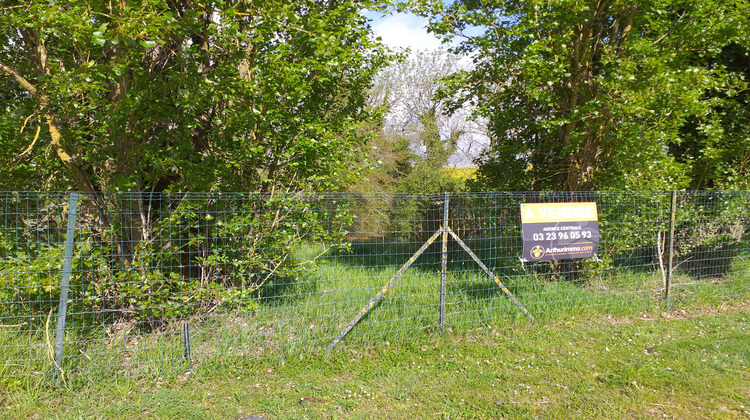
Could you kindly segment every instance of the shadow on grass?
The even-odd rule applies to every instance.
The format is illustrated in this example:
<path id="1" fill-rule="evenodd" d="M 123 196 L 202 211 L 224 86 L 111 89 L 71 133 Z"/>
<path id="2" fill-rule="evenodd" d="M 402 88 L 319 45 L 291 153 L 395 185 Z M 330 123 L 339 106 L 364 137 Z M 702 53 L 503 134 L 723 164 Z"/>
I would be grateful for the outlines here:
<path id="1" fill-rule="evenodd" d="M 328 255 L 343 266 L 353 267 L 379 268 L 392 266 L 397 269 L 406 263 L 418 250 L 424 242 L 388 241 L 384 239 L 379 240 L 359 241 L 351 241 L 349 249 L 332 251 Z M 499 276 L 514 274 L 519 272 L 517 257 L 503 254 L 503 249 L 483 246 L 478 249 L 471 249 L 474 253 L 493 273 Z M 420 269 L 426 272 L 441 272 L 442 244 L 439 237 L 415 260 L 411 267 Z M 448 242 L 447 256 L 449 272 L 463 271 L 479 267 L 456 241 L 451 238 Z M 467 245 L 472 248 L 473 241 L 467 240 Z"/>

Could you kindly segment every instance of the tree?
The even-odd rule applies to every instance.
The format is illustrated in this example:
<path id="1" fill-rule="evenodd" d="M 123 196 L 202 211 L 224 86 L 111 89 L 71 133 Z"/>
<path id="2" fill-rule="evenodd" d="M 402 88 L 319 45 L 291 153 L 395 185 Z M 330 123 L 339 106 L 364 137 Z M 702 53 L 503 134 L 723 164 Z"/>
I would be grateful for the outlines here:
<path id="1" fill-rule="evenodd" d="M 92 1 L 74 0 L 63 2 L 9 0 L 0 9 L 0 94 L 4 100 L 0 113 L 2 173 L 7 187 L 76 189 L 89 192 L 110 191 L 158 192 L 168 190 L 252 190 L 257 191 L 339 189 L 357 174 L 366 139 L 359 135 L 356 128 L 371 117 L 365 107 L 366 93 L 374 75 L 389 59 L 382 46 L 373 40 L 365 19 L 358 12 L 369 3 L 309 0 L 295 2 L 222 0 Z"/>
<path id="2" fill-rule="evenodd" d="M 691 162 L 667 152 L 670 144 L 680 144 L 684 124 L 693 117 L 711 114 L 717 103 L 705 95 L 706 91 L 721 92 L 741 91 L 745 85 L 741 79 L 728 77 L 725 66 L 701 66 L 695 57 L 716 57 L 724 47 L 734 42 L 745 45 L 749 31 L 747 0 L 692 2 L 661 0 L 635 3 L 617 0 L 580 1 L 537 0 L 494 2 L 459 0 L 444 8 L 434 2 L 417 1 L 413 8 L 432 18 L 431 30 L 442 36 L 462 38 L 455 52 L 471 55 L 475 67 L 450 78 L 444 95 L 453 109 L 467 101 L 476 103 L 476 113 L 489 119 L 492 145 L 480 159 L 479 187 L 498 189 L 551 189 L 584 190 L 602 188 L 633 188 L 666 189 L 687 187 L 691 181 Z M 716 136 L 705 129 L 698 148 L 708 149 Z"/>
<path id="3" fill-rule="evenodd" d="M 710 100 L 714 105 L 710 113 L 691 117 L 681 129 L 681 134 L 679 140 L 669 144 L 669 152 L 677 161 L 690 166 L 690 188 L 695 190 L 706 189 L 750 189 L 750 102 L 750 91 L 745 86 L 745 90 L 708 91 L 705 96 L 705 100 Z M 726 77 L 746 82 L 750 79 L 750 47 L 734 43 L 725 46 L 717 56 L 701 57 L 696 60 L 699 64 L 709 68 L 720 67 L 725 69 Z"/>
<path id="4" fill-rule="evenodd" d="M 376 73 L 390 58 L 384 47 L 375 41 L 360 10 L 369 4 L 327 0 L 279 1 L 209 0 L 162 0 L 134 1 L 72 0 L 64 2 L 8 0 L 0 9 L 0 96 L 4 100 L 0 109 L 0 174 L 5 188 L 78 190 L 89 193 L 130 192 L 134 195 L 88 194 L 86 205 L 95 207 L 99 238 L 114 238 L 106 261 L 113 266 L 140 267 L 143 275 L 151 262 L 148 249 L 158 242 L 160 227 L 172 221 L 158 219 L 163 214 L 177 214 L 190 221 L 197 204 L 179 195 L 160 194 L 177 191 L 256 191 L 273 195 L 269 200 L 256 200 L 244 209 L 257 225 L 263 212 L 278 211 L 295 200 L 277 191 L 340 190 L 359 174 L 367 140 L 358 129 L 373 116 L 366 106 L 367 92 Z M 198 234 L 188 222 L 170 231 L 176 237 L 171 243 L 183 277 L 193 277 L 207 244 L 187 239 Z M 262 248 L 263 238 L 288 237 L 282 225 L 294 223 L 278 220 L 253 232 L 257 240 L 251 245 L 254 261 L 285 261 L 292 246 L 269 250 Z"/>
<path id="5" fill-rule="evenodd" d="M 370 160 L 376 163 L 374 171 L 370 174 L 367 188 L 372 188 L 373 184 L 386 191 L 411 192 L 429 192 L 456 191 L 462 189 L 462 181 L 442 170 L 461 147 L 467 147 L 475 142 L 477 123 L 467 120 L 464 115 L 446 115 L 445 101 L 437 95 L 442 86 L 442 80 L 461 68 L 460 57 L 442 50 L 415 52 L 392 64 L 378 75 L 371 94 L 371 107 L 382 110 L 383 116 L 379 124 L 373 128 L 377 133 L 371 145 Z"/>

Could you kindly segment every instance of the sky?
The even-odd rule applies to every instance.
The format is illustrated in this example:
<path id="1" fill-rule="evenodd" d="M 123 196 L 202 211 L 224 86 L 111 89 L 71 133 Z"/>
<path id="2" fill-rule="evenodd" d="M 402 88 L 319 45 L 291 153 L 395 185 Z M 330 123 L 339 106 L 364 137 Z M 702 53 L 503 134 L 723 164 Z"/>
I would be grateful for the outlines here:
<path id="1" fill-rule="evenodd" d="M 369 12 L 364 15 L 372 20 L 371 24 L 376 35 L 381 37 L 383 43 L 393 48 L 410 48 L 415 51 L 418 50 L 431 50 L 439 48 L 441 43 L 437 38 L 432 35 L 427 33 L 426 27 L 428 23 L 427 19 L 412 14 L 400 13 L 389 15 L 385 15 L 380 12 Z"/>

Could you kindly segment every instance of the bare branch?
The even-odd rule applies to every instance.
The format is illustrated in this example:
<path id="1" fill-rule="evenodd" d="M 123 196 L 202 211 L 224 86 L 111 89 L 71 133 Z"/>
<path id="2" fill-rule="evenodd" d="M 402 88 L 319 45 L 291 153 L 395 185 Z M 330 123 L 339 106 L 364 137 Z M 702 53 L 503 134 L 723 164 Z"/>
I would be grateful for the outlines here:
<path id="1" fill-rule="evenodd" d="M 32 84 L 25 78 L 12 68 L 4 63 L 0 62 L 0 71 L 1 71 L 7 74 L 17 82 L 20 86 L 31 94 L 42 106 L 46 106 L 48 102 L 47 98 L 43 95 L 40 95 L 36 87 Z"/>

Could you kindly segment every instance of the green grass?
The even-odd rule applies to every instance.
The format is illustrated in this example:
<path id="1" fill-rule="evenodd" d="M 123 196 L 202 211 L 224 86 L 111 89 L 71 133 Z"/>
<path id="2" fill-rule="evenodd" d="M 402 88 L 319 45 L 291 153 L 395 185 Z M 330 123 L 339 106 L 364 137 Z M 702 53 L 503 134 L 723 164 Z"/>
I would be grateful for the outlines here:
<path id="1" fill-rule="evenodd" d="M 394 250 L 373 253 L 368 246 L 351 254 L 327 256 L 318 268 L 297 279 L 281 279 L 269 286 L 253 305 L 241 305 L 237 302 L 225 302 L 209 315 L 189 319 L 192 363 L 233 362 L 270 356 L 319 355 L 325 348 L 394 275 L 412 250 Z M 664 308 L 661 276 L 654 272 L 590 271 L 590 278 L 570 281 L 547 274 L 499 269 L 500 280 L 539 323 L 554 322 L 565 317 L 628 316 L 645 313 L 657 313 Z M 153 333 L 141 332 L 130 322 L 82 328 L 71 320 L 67 330 L 63 369 L 68 379 L 78 376 L 147 376 L 172 375 L 185 369 L 182 322 L 167 324 Z M 434 254 L 426 254 L 406 272 L 344 339 L 341 346 L 366 347 L 379 342 L 398 344 L 418 342 L 440 330 L 440 263 Z M 484 325 L 492 325 L 496 328 L 526 328 L 534 325 L 473 261 L 454 253 L 448 266 L 444 329 L 457 335 Z M 52 369 L 51 351 L 54 332 L 39 318 L 34 329 L 30 325 L 24 333 L 4 325 L 0 330 L 1 384 L 19 386 L 39 380 L 49 382 Z M 750 283 L 748 259 L 738 258 L 732 271 L 721 281 L 698 281 L 684 275 L 676 276 L 670 303 L 675 307 L 709 303 L 717 306 L 734 296 L 747 296 Z M 301 262 L 321 253 L 310 246 L 295 256 Z"/>
<path id="2" fill-rule="evenodd" d="M 452 253 L 448 268 L 445 334 L 439 334 L 440 264 L 434 253 L 426 255 L 404 274 L 331 354 L 323 350 L 395 273 L 412 250 L 393 249 L 371 254 L 368 246 L 351 254 L 326 256 L 319 267 L 296 279 L 280 279 L 251 305 L 228 302 L 207 315 L 190 319 L 193 371 L 187 376 L 180 322 L 165 325 L 154 332 L 139 332 L 131 322 L 82 328 L 71 321 L 66 337 L 64 375 L 59 387 L 53 385 L 50 349 L 55 335 L 46 318 L 30 320 L 28 325 L 0 328 L 0 417 L 49 417 L 238 418 L 255 412 L 277 418 L 300 417 L 521 417 L 566 417 L 633 418 L 661 416 L 737 418 L 741 406 L 750 407 L 750 398 L 742 383 L 749 383 L 750 344 L 747 321 L 750 310 L 750 259 L 740 256 L 722 279 L 697 280 L 684 274 L 675 275 L 668 309 L 663 297 L 661 276 L 655 272 L 590 269 L 581 281 L 571 281 L 546 273 L 495 268 L 502 282 L 537 320 L 533 324 L 491 279 L 462 254 Z M 321 250 L 311 247 L 295 255 L 299 262 L 319 254 Z"/>
<path id="3" fill-rule="evenodd" d="M 750 300 L 729 297 L 719 306 L 699 304 L 701 290 L 676 297 L 681 302 L 693 302 L 672 312 L 648 313 L 625 317 L 592 315 L 572 316 L 535 324 L 492 325 L 463 330 L 460 334 L 427 334 L 411 342 L 377 342 L 365 347 L 346 347 L 333 352 L 280 357 L 246 358 L 228 363 L 215 362 L 201 365 L 189 374 L 132 378 L 81 375 L 67 385 L 55 387 L 40 383 L 27 387 L 5 387 L 0 394 L 0 415 L 4 418 L 103 418 L 232 419 L 261 414 L 269 418 L 630 418 L 748 418 L 750 412 Z"/>

